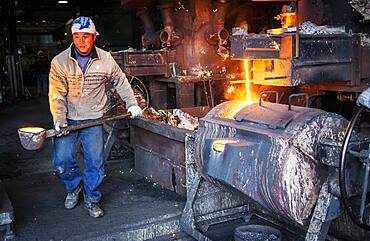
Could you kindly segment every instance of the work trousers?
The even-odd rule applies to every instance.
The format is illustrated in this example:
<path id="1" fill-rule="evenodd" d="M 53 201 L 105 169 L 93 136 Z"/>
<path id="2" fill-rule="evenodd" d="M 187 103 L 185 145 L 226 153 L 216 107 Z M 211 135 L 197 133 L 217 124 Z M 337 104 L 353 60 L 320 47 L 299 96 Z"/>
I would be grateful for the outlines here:
<path id="1" fill-rule="evenodd" d="M 67 192 L 71 193 L 76 189 L 82 180 L 84 185 L 84 193 L 92 202 L 99 202 L 102 196 L 98 189 L 102 182 L 104 177 L 104 168 L 103 151 L 104 147 L 103 130 L 102 125 L 99 125 L 70 132 L 69 134 L 61 137 L 56 137 L 54 142 L 53 165 L 57 170 L 60 177 L 64 182 Z M 84 175 L 76 162 L 76 152 L 78 140 L 80 138 L 84 159 Z M 94 120 L 68 120 L 68 125 L 75 125 L 85 123 Z"/>

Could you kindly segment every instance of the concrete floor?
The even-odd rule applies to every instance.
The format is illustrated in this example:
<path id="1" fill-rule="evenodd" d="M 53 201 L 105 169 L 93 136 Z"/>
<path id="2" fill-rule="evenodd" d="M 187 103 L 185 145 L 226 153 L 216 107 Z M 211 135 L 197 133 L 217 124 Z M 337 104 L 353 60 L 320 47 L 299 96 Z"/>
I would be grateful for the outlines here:
<path id="1" fill-rule="evenodd" d="M 50 138 L 45 143 L 45 147 L 39 150 L 33 151 L 27 151 L 21 147 L 17 134 L 17 129 L 26 126 L 38 126 L 46 128 L 52 128 L 52 118 L 48 109 L 48 102 L 46 98 L 34 98 L 26 102 L 21 102 L 15 105 L 0 107 L 0 171 L 0 178 L 7 178 L 20 175 L 24 173 L 28 174 L 40 172 L 51 171 L 50 158 L 52 146 Z"/>
<path id="2" fill-rule="evenodd" d="M 105 164 L 106 172 L 106 177 L 101 188 L 103 195 L 102 206 L 106 213 L 104 217 L 97 219 L 90 218 L 81 204 L 72 210 L 65 210 L 64 205 L 65 190 L 62 183 L 58 178 L 50 162 L 52 147 L 51 140 L 47 140 L 43 149 L 35 151 L 27 151 L 22 148 L 17 138 L 17 129 L 24 126 L 40 126 L 46 128 L 51 128 L 52 122 L 46 98 L 33 98 L 29 101 L 6 107 L 0 107 L 0 175 L 14 208 L 16 240 L 110 240 L 143 240 L 147 239 L 170 240 L 192 240 L 180 231 L 179 224 L 179 218 L 184 205 L 184 198 L 172 192 L 163 189 L 154 183 L 149 182 L 134 171 L 132 159 L 109 161 Z"/>

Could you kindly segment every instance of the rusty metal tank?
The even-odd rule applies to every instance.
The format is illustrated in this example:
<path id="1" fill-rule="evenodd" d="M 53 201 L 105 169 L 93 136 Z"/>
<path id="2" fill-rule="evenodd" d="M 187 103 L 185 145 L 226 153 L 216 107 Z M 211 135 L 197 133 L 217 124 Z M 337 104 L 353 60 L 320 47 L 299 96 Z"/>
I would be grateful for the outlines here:
<path id="1" fill-rule="evenodd" d="M 247 199 L 257 204 L 269 212 L 294 222 L 300 225 L 307 225 L 313 209 L 317 201 L 321 187 L 328 175 L 330 166 L 336 168 L 341 149 L 331 143 L 342 141 L 347 120 L 336 114 L 327 112 L 317 109 L 271 103 L 253 104 L 245 107 L 245 103 L 233 101 L 220 104 L 210 111 L 205 117 L 200 120 L 200 126 L 196 136 L 196 159 L 198 170 L 204 178 L 229 191 L 238 193 Z"/>

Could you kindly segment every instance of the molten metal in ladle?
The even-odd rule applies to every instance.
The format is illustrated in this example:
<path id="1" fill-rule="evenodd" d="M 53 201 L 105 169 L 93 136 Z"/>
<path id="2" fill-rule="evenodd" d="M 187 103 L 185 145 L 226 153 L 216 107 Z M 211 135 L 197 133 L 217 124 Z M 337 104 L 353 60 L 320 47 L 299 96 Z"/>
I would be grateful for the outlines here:
<path id="1" fill-rule="evenodd" d="M 127 118 L 131 116 L 130 112 L 126 113 L 115 116 L 107 117 L 103 118 L 93 121 L 77 125 L 72 125 L 61 129 L 61 131 L 59 132 L 53 129 L 46 130 L 46 129 L 39 127 L 25 127 L 18 129 L 18 133 L 22 147 L 28 150 L 35 150 L 40 149 L 43 145 L 46 138 L 52 137 L 57 135 L 61 132 L 68 131 L 73 131 L 85 128 L 102 124 L 108 121 L 112 121 Z"/>

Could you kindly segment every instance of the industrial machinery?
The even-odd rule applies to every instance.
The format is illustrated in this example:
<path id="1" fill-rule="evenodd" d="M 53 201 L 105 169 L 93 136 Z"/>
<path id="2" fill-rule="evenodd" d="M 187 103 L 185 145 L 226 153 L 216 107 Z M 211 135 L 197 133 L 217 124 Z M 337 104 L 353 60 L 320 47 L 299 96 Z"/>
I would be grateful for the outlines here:
<path id="1" fill-rule="evenodd" d="M 136 1 L 124 0 L 121 7 L 126 11 L 134 11 L 143 24 L 143 32 L 141 36 L 141 49 L 129 49 L 121 53 L 125 71 L 131 75 L 150 77 L 149 84 L 152 106 L 158 108 L 190 107 L 199 105 L 219 103 L 225 100 L 224 93 L 229 85 L 244 79 L 244 67 L 231 59 L 249 59 L 250 80 L 253 84 L 268 86 L 285 86 L 305 88 L 304 92 L 336 91 L 341 93 L 341 98 L 356 98 L 348 93 L 365 91 L 369 74 L 367 70 L 369 63 L 369 27 L 367 23 L 369 5 L 367 1 L 329 1 L 317 0 L 313 1 L 301 0 L 297 1 L 239 0 L 173 1 L 169 0 L 153 1 Z M 154 10 L 161 18 L 155 18 Z M 307 88 L 306 84 L 317 84 Z M 227 48 L 231 41 L 231 49 Z"/>
<path id="2" fill-rule="evenodd" d="M 195 135 L 189 136 L 186 141 L 187 153 L 187 201 L 181 221 L 183 230 L 198 240 L 213 240 L 211 227 L 221 223 L 225 225 L 232 220 L 239 220 L 238 225 L 262 223 L 284 230 L 282 240 L 326 240 L 330 234 L 341 240 L 369 240 L 369 215 L 368 211 L 369 173 L 369 140 L 368 114 L 365 107 L 360 108 L 349 125 L 347 120 L 339 115 L 312 108 L 302 107 L 265 102 L 256 103 L 248 106 L 241 102 L 232 101 L 218 105 L 201 120 L 199 130 Z M 254 240 L 251 235 L 247 240 Z"/>
<path id="3" fill-rule="evenodd" d="M 154 108 L 180 108 L 204 105 L 214 106 L 214 101 L 223 99 L 224 83 L 228 80 L 227 73 L 229 51 L 226 47 L 228 43 L 229 33 L 225 27 L 225 17 L 228 7 L 228 2 L 223 0 L 215 1 L 170 1 L 166 0 L 156 1 L 121 1 L 124 11 L 134 11 L 143 24 L 143 32 L 141 36 L 141 49 L 128 49 L 122 53 L 125 72 L 138 77 L 144 76 L 149 79 L 150 103 Z M 233 72 L 234 78 L 239 79 L 243 70 Z M 157 20 L 160 15 L 161 19 Z"/>
<path id="4" fill-rule="evenodd" d="M 353 117 L 347 129 L 343 143 L 339 167 L 339 181 L 341 194 L 341 198 L 343 202 L 343 206 L 346 211 L 353 222 L 363 229 L 369 231 L 370 229 L 367 207 L 369 168 L 369 150 L 368 113 L 370 106 L 369 97 L 370 89 L 368 89 L 362 93 L 357 100 L 357 102 L 361 107 Z M 354 183 L 359 183 L 363 184 L 354 188 Z M 356 175 L 352 175 L 355 171 Z"/>
<path id="5" fill-rule="evenodd" d="M 363 108 L 351 123 L 347 132 L 348 120 L 358 109 L 354 103 L 359 94 L 367 89 L 370 80 L 369 67 L 370 46 L 368 16 L 370 1 L 338 1 L 324 0 L 271 1 L 265 0 L 245 1 L 231 0 L 205 1 L 160 1 L 158 8 L 162 14 L 163 28 L 157 33 L 149 15 L 153 1 L 121 1 L 124 9 L 138 9 L 137 14 L 144 24 L 145 32 L 142 36 L 143 50 L 126 51 L 126 71 L 139 76 L 160 76 L 150 79 L 151 103 L 158 107 L 168 101 L 169 88 L 175 86 L 174 96 L 176 107 L 195 106 L 204 103 L 204 96 L 212 110 L 200 120 L 198 132 L 188 133 L 185 139 L 185 150 L 186 182 L 187 199 L 181 220 L 182 230 L 198 240 L 211 240 L 221 238 L 214 231 L 223 227 L 235 227 L 247 224 L 265 225 L 279 229 L 282 233 L 282 240 L 325 240 L 330 237 L 346 240 L 370 240 L 370 221 L 368 209 L 369 174 L 368 151 L 369 147 L 368 128 L 355 129 L 359 116 L 368 116 Z M 246 93 L 244 101 L 225 101 L 225 94 L 230 86 L 234 87 L 239 84 Z M 146 51 L 146 47 L 159 45 L 165 49 Z M 274 17 L 282 22 L 280 27 Z M 204 88 L 203 83 L 209 84 L 209 88 Z M 212 94 L 210 101 L 206 93 Z M 244 238 L 234 237 L 238 241 Z"/>
<path id="6" fill-rule="evenodd" d="M 355 116 L 344 136 L 348 121 L 342 116 L 309 107 L 311 98 L 316 95 L 325 95 L 331 90 L 342 100 L 340 92 L 347 92 L 348 98 L 354 100 L 358 93 L 366 89 L 369 76 L 366 69 L 370 49 L 366 43 L 366 34 L 349 31 L 345 26 L 319 26 L 307 20 L 321 23 L 322 19 L 309 17 L 318 10 L 323 11 L 320 0 L 310 6 L 310 1 L 298 1 L 289 5 L 295 7 L 296 27 L 288 24 L 291 15 L 284 15 L 284 24 L 281 28 L 268 30 L 266 34 L 250 34 L 242 28 L 237 28 L 231 37 L 231 58 L 245 60 L 249 88 L 261 88 L 269 91 L 260 91 L 259 103 L 249 104 L 245 103 L 226 102 L 215 107 L 201 121 L 197 134 L 188 138 L 188 192 L 187 201 L 182 220 L 183 229 L 198 240 L 210 240 L 214 238 L 210 227 L 221 224 L 226 224 L 232 220 L 240 220 L 244 224 L 266 221 L 268 226 L 277 226 L 284 231 L 282 240 L 325 240 L 331 235 L 344 240 L 370 240 L 369 214 L 368 210 L 369 174 L 368 157 L 369 141 L 367 128 L 358 128 L 352 133 L 360 116 L 365 116 L 364 106 Z M 306 107 L 292 106 L 293 99 L 303 98 Z M 263 96 L 274 97 L 275 103 L 261 102 Z M 254 240 L 252 236 L 244 235 L 245 240 Z M 352 6 L 356 9 L 357 3 L 352 2 Z"/>

